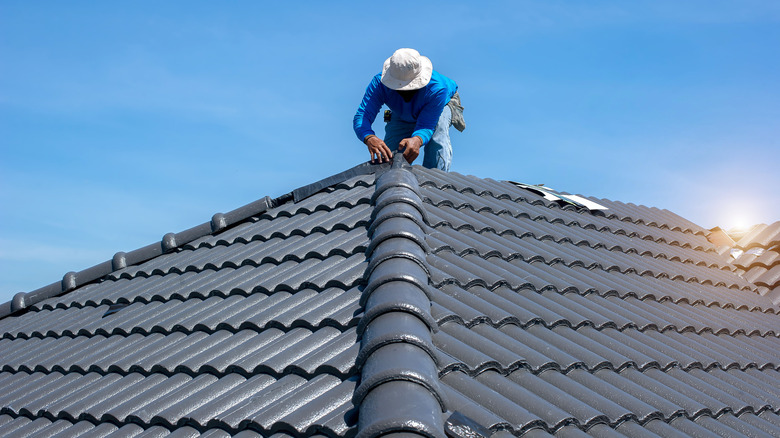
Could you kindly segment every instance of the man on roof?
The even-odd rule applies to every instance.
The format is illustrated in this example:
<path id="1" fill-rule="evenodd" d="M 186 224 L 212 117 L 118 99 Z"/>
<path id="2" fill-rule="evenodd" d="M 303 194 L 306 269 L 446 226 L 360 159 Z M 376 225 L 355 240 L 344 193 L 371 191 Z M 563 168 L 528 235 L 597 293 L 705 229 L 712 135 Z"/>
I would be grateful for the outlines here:
<path id="1" fill-rule="evenodd" d="M 453 80 L 433 70 L 431 61 L 414 49 L 403 48 L 398 50 L 384 62 L 382 72 L 376 75 L 369 84 L 353 120 L 353 125 L 356 135 L 367 146 L 372 162 L 387 162 L 399 149 L 410 164 L 419 156 L 421 149 L 425 151 L 422 166 L 449 171 L 452 155 L 449 127 L 454 126 L 461 131 L 465 129 L 457 86 Z M 384 141 L 375 135 L 372 125 L 383 104 L 391 109 L 385 112 L 385 136 Z"/>

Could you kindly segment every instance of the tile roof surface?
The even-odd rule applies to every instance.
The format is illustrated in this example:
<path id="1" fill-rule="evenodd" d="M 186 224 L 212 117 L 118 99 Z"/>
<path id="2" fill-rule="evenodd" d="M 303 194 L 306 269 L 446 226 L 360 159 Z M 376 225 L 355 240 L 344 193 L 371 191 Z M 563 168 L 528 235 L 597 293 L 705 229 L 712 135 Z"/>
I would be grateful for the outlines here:
<path id="1" fill-rule="evenodd" d="M 67 274 L 62 282 L 20 296 L 0 308 L 0 436 L 103 436 L 415 436 L 780 436 L 780 309 L 739 266 L 726 262 L 707 239 L 708 231 L 668 211 L 588 197 L 608 209 L 591 210 L 516 184 L 413 167 L 396 160 L 392 166 L 362 166 L 275 200 L 267 198 L 181 233 L 166 235 L 162 241 L 81 272 Z"/>
<path id="2" fill-rule="evenodd" d="M 742 276 L 762 289 L 761 293 L 769 298 L 776 304 L 780 304 L 780 220 L 770 225 L 763 224 L 757 225 L 739 239 L 736 243 L 736 257 L 732 263 L 739 268 Z"/>

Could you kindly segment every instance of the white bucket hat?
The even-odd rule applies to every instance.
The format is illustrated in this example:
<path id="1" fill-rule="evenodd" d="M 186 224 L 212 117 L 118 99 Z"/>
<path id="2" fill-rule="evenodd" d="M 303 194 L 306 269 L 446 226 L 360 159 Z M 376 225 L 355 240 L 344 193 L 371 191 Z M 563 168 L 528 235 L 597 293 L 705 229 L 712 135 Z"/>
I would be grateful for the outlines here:
<path id="1" fill-rule="evenodd" d="M 384 62 L 381 79 L 381 82 L 390 89 L 401 91 L 408 90 L 415 90 L 425 87 L 429 82 L 431 78 L 433 69 L 431 61 L 426 57 L 419 54 L 417 50 L 406 48 L 396 50 L 393 55 Z"/>

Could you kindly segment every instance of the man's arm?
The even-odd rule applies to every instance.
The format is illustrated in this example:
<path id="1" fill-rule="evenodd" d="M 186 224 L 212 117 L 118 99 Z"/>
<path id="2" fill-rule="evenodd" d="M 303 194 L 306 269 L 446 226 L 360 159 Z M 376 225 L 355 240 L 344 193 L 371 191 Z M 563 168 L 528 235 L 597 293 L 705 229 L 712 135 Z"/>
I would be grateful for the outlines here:
<path id="1" fill-rule="evenodd" d="M 358 138 L 366 144 L 371 157 L 371 162 L 381 162 L 388 161 L 392 157 L 392 153 L 383 141 L 377 137 L 371 127 L 384 102 L 382 94 L 381 75 L 376 75 L 369 84 L 363 98 L 353 119 L 353 128 Z"/>

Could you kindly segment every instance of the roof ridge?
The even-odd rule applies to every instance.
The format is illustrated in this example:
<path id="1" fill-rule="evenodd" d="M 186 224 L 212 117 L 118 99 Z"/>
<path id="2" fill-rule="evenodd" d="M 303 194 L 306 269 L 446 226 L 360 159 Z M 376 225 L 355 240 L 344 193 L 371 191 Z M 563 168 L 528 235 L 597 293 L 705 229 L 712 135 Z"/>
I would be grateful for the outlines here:
<path id="1" fill-rule="evenodd" d="M 210 221 L 177 233 L 166 233 L 160 241 L 128 252 L 118 252 L 109 260 L 77 272 L 71 271 L 65 274 L 62 280 L 29 292 L 19 292 L 8 302 L 0 304 L 0 318 L 16 313 L 44 300 L 70 292 L 129 266 L 136 265 L 177 250 L 194 241 L 205 236 L 222 232 L 244 222 L 252 217 L 289 202 L 298 202 L 311 196 L 328 187 L 336 185 L 356 176 L 374 173 L 389 168 L 387 164 L 376 165 L 369 162 L 365 162 L 339 173 L 299 188 L 276 198 L 267 196 L 226 213 L 215 213 Z"/>
<path id="2" fill-rule="evenodd" d="M 357 437 L 375 437 L 392 432 L 407 432 L 438 438 L 445 436 L 442 413 L 446 411 L 445 396 L 438 379 L 436 350 L 431 333 L 439 329 L 430 312 L 431 304 L 429 287 L 430 273 L 426 258 L 427 248 L 424 231 L 426 221 L 416 177 L 410 172 L 402 154 L 396 154 L 391 168 L 378 178 L 372 202 L 375 206 L 369 231 L 370 242 L 367 252 L 370 262 L 365 275 L 367 281 L 361 297 L 364 313 L 357 329 L 362 341 L 356 362 L 361 374 L 361 381 L 353 396 L 353 403 L 359 410 Z"/>

